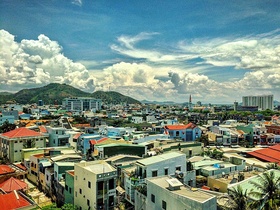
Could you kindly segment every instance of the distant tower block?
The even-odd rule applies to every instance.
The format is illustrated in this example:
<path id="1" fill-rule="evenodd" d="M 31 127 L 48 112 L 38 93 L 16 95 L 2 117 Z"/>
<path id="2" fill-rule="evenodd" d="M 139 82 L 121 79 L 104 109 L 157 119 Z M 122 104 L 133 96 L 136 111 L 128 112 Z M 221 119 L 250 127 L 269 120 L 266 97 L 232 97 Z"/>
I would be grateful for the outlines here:
<path id="1" fill-rule="evenodd" d="M 235 101 L 234 104 L 234 108 L 233 106 L 235 112 L 236 111 L 237 111 L 238 104 L 239 103 Z"/>
<path id="2" fill-rule="evenodd" d="M 189 101 L 189 109 L 192 110 L 192 98 L 190 94 Z"/>

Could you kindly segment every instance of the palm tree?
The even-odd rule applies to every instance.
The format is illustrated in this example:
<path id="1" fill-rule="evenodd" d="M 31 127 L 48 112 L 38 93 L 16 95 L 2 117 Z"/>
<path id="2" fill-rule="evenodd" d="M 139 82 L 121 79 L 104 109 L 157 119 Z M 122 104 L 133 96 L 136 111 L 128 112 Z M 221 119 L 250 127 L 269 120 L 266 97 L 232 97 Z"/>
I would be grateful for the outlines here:
<path id="1" fill-rule="evenodd" d="M 258 175 L 258 180 L 256 181 L 251 181 L 250 183 L 255 187 L 256 191 L 253 191 L 248 194 L 258 199 L 255 201 L 251 202 L 250 206 L 253 208 L 268 210 L 273 210 L 278 209 L 279 206 L 280 208 L 280 176 L 278 177 L 275 176 L 274 170 L 271 170 L 266 172 L 261 175 Z"/>
<path id="2" fill-rule="evenodd" d="M 280 170 L 280 167 L 277 162 L 275 163 L 270 163 L 266 165 L 266 169 L 268 170 L 272 169 L 276 169 Z"/>
<path id="3" fill-rule="evenodd" d="M 218 197 L 219 202 L 218 203 L 219 208 L 217 209 L 230 210 L 247 210 L 248 205 L 248 201 L 247 190 L 243 191 L 242 187 L 239 184 L 236 188 L 232 188 L 228 190 L 228 194 L 224 195 Z"/>

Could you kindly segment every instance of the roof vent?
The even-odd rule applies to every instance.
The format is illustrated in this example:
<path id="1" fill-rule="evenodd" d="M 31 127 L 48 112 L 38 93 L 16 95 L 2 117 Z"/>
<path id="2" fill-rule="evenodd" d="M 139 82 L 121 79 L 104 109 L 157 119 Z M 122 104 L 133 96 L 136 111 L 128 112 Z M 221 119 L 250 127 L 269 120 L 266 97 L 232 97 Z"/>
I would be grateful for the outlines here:
<path id="1" fill-rule="evenodd" d="M 179 180 L 175 178 L 173 178 L 165 180 L 167 181 L 169 185 L 168 189 L 172 191 L 176 190 L 180 190 L 180 187 L 184 185 L 179 181 Z"/>

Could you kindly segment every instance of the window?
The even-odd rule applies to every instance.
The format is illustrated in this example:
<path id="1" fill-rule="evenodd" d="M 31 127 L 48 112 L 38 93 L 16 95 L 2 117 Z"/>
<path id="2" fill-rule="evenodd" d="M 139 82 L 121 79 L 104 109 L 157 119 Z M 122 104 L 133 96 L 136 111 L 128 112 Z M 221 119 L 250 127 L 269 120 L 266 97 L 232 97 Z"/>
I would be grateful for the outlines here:
<path id="1" fill-rule="evenodd" d="M 90 206 L 90 201 L 91 200 L 87 199 L 87 205 Z"/>
<path id="2" fill-rule="evenodd" d="M 81 195 L 82 193 L 82 189 L 80 187 L 79 191 Z"/>
<path id="3" fill-rule="evenodd" d="M 72 190 L 70 186 L 69 188 L 69 192 L 71 195 L 72 191 L 71 193 Z"/>
<path id="4" fill-rule="evenodd" d="M 152 177 L 156 177 L 157 175 L 157 171 L 152 171 Z"/>
<path id="5" fill-rule="evenodd" d="M 177 166 L 175 169 L 179 171 L 181 171 L 181 166 Z"/>
<path id="6" fill-rule="evenodd" d="M 165 201 L 163 199 L 162 202 L 162 208 L 165 210 L 167 209 L 167 205 Z"/>
<path id="7" fill-rule="evenodd" d="M 68 191 L 68 185 L 65 185 L 65 190 Z"/>
<path id="8" fill-rule="evenodd" d="M 167 175 L 168 175 L 168 168 L 164 169 L 164 174 Z"/>
<path id="9" fill-rule="evenodd" d="M 153 194 L 151 194 L 151 200 L 154 204 L 155 202 L 155 195 Z"/>
<path id="10" fill-rule="evenodd" d="M 115 188 L 115 184 L 114 179 L 110 179 L 109 182 L 109 190 L 114 189 Z"/>
<path id="11" fill-rule="evenodd" d="M 91 183 L 92 182 L 88 181 L 88 188 L 91 188 Z"/>

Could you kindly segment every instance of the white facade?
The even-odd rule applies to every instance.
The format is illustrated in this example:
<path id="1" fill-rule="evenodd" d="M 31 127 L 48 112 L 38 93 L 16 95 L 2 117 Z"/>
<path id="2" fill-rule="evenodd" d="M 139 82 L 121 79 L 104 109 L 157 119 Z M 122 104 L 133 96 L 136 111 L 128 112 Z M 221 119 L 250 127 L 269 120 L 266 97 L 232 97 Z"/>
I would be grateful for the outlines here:
<path id="1" fill-rule="evenodd" d="M 186 172 L 186 154 L 179 152 L 170 152 L 160 155 L 154 156 L 146 158 L 136 161 L 135 165 L 136 165 L 135 173 L 125 174 L 125 188 L 126 194 L 125 196 L 126 200 L 133 204 L 135 200 L 135 187 L 144 183 L 144 181 L 146 178 L 162 176 L 167 175 L 176 175 L 176 173 L 182 173 Z M 190 177 L 193 178 L 193 176 Z"/>
<path id="2" fill-rule="evenodd" d="M 132 121 L 134 123 L 138 124 L 143 122 L 143 117 L 137 116 L 132 116 L 131 122 Z"/>
<path id="3" fill-rule="evenodd" d="M 169 176 L 150 178 L 146 180 L 147 184 L 147 192 L 146 205 L 146 209 L 177 210 L 185 209 L 206 210 L 217 210 L 217 204 L 216 197 L 212 195 L 208 194 L 197 189 L 193 190 L 189 188 L 184 187 L 178 180 L 174 178 L 170 178 Z"/>
<path id="4" fill-rule="evenodd" d="M 100 209 L 113 210 L 115 205 L 116 199 L 116 181 L 117 173 L 116 169 L 104 161 L 92 161 L 90 162 L 83 162 L 75 164 L 74 168 L 75 172 L 74 183 L 74 205 L 83 210 L 92 209 Z"/>
<path id="5" fill-rule="evenodd" d="M 62 103 L 66 108 L 66 110 L 71 111 L 87 111 L 91 110 L 94 111 L 101 110 L 101 99 L 90 98 L 82 97 L 78 97 L 76 98 L 65 98 Z"/>
<path id="6" fill-rule="evenodd" d="M 258 106 L 258 109 L 263 110 L 264 110 L 268 109 L 273 110 L 273 95 L 263 95 L 259 96 L 243 96 L 242 99 L 242 105 L 245 106 Z"/>

